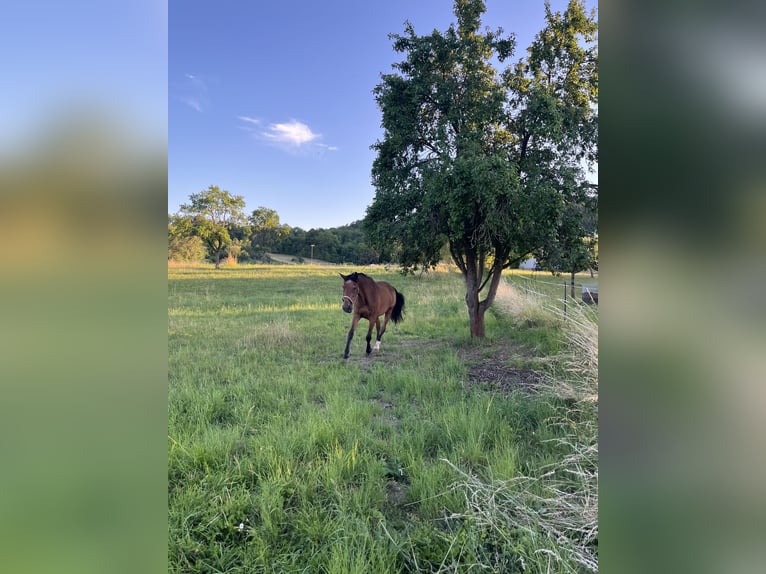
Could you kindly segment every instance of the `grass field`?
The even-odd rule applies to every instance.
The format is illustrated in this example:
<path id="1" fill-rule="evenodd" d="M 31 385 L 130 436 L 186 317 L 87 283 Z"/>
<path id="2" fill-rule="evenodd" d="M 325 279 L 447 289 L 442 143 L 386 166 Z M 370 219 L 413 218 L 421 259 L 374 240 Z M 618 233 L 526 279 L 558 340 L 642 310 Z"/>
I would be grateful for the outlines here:
<path id="1" fill-rule="evenodd" d="M 301 261 L 297 256 L 287 254 L 271 253 L 267 253 L 274 263 L 281 264 L 296 265 L 294 264 L 323 265 L 335 265 L 332 263 L 319 259 L 307 257 L 302 258 L 302 263 L 298 263 Z"/>
<path id="2" fill-rule="evenodd" d="M 169 563 L 171 572 L 231 572 L 384 573 L 413 572 L 582 572 L 596 570 L 597 532 L 568 523 L 597 509 L 579 507 L 597 485 L 596 404 L 564 397 L 551 390 L 558 379 L 569 378 L 564 322 L 559 318 L 515 320 L 498 299 L 497 311 L 487 313 L 487 339 L 477 342 L 470 340 L 461 275 L 449 271 L 406 277 L 379 267 L 366 271 L 376 279 L 386 279 L 406 296 L 405 321 L 387 328 L 380 353 L 364 356 L 365 321 L 360 322 L 348 362 L 341 359 L 351 316 L 341 312 L 341 273 L 353 271 L 343 267 L 258 265 L 213 269 L 211 265 L 169 267 L 169 461 Z"/>

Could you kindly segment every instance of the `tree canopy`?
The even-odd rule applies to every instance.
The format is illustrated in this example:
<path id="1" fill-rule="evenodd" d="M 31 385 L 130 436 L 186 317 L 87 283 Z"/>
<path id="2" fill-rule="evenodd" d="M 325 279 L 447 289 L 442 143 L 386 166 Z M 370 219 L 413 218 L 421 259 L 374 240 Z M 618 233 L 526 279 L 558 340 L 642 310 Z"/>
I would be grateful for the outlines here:
<path id="1" fill-rule="evenodd" d="M 503 270 L 554 240 L 569 201 L 577 201 L 596 188 L 586 182 L 583 167 L 597 160 L 597 49 L 594 44 L 597 27 L 594 15 L 586 15 L 582 1 L 571 0 L 564 13 L 554 13 L 546 3 L 546 24 L 522 59 L 500 72 L 493 65 L 494 58 L 503 64 L 515 50 L 515 36 L 479 28 L 486 8 L 483 0 L 455 0 L 454 13 L 458 21 L 445 31 L 419 36 L 408 22 L 403 35 L 391 34 L 394 49 L 405 56 L 373 91 L 382 115 L 383 139 L 372 145 L 377 153 L 371 172 L 376 194 L 363 222 L 375 248 L 395 245 L 404 272 L 436 265 L 445 242 L 465 281 L 471 336 L 484 337 L 484 314 L 493 301 Z"/>
<path id="2" fill-rule="evenodd" d="M 281 224 L 279 214 L 274 210 L 260 205 L 248 218 L 248 229 L 249 237 L 247 250 L 250 258 L 256 260 L 267 260 L 267 252 L 272 251 L 279 242 L 290 233 L 290 227 L 285 224 Z"/>
<path id="3" fill-rule="evenodd" d="M 206 190 L 190 195 L 190 203 L 181 205 L 179 213 L 186 216 L 185 224 L 190 234 L 199 236 L 214 256 L 216 269 L 220 267 L 220 260 L 225 248 L 233 242 L 229 231 L 232 227 L 245 221 L 244 211 L 245 203 L 243 196 L 232 195 L 229 191 L 222 190 L 217 186 L 211 185 Z"/>

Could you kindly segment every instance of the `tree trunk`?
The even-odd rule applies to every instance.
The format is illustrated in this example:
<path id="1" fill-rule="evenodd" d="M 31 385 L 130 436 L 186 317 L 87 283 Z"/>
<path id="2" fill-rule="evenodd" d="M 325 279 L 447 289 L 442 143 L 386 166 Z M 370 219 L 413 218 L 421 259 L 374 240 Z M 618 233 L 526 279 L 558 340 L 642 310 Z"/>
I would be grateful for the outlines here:
<path id="1" fill-rule="evenodd" d="M 220 269 L 220 250 L 216 250 L 215 269 Z"/>
<path id="2" fill-rule="evenodd" d="M 469 272 L 465 274 L 466 293 L 465 299 L 468 310 L 471 337 L 485 338 L 485 333 L 484 314 L 485 308 L 479 301 L 479 286 L 478 278 L 474 269 L 469 269 Z"/>
<path id="3" fill-rule="evenodd" d="M 479 267 L 474 260 L 468 259 L 460 269 L 464 274 L 466 289 L 466 303 L 468 308 L 471 337 L 485 338 L 485 312 L 492 305 L 502 276 L 503 262 L 508 255 L 501 253 L 499 258 L 496 258 L 491 271 L 492 275 L 488 285 L 485 299 L 481 301 L 479 297 L 479 291 L 481 284 L 479 273 Z"/>
<path id="4" fill-rule="evenodd" d="M 468 306 L 470 329 L 471 337 L 485 338 L 485 324 L 484 319 L 485 307 L 478 302 L 478 294 L 474 295 L 474 301 L 470 301 L 471 297 L 467 292 L 466 298 L 466 302 Z"/>

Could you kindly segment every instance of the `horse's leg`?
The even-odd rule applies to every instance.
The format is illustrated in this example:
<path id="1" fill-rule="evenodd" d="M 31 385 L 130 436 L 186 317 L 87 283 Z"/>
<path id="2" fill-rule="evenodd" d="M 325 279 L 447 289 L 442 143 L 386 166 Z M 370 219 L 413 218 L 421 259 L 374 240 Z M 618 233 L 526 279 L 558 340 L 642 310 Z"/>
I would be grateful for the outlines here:
<path id="1" fill-rule="evenodd" d="M 346 346 L 344 353 L 344 359 L 348 359 L 349 353 L 350 345 L 353 338 L 356 327 L 359 320 L 359 316 L 354 315 L 350 329 L 348 333 Z"/>
<path id="2" fill-rule="evenodd" d="M 387 324 L 389 321 L 392 313 L 392 309 L 385 314 L 384 321 L 381 328 L 377 329 L 377 338 L 374 349 L 379 352 L 382 337 L 386 329 Z M 379 318 L 378 320 L 378 327 L 380 327 Z"/>
<path id="3" fill-rule="evenodd" d="M 372 351 L 370 343 L 371 341 L 371 335 L 374 324 L 372 320 L 370 319 L 368 320 L 369 324 L 368 331 L 366 337 L 366 353 L 369 355 Z M 377 320 L 376 318 L 376 322 L 377 324 Z"/>
<path id="4" fill-rule="evenodd" d="M 376 342 L 374 348 L 375 352 L 379 351 L 380 347 L 381 330 L 381 326 L 379 317 L 377 317 L 375 322 L 376 332 Z"/>

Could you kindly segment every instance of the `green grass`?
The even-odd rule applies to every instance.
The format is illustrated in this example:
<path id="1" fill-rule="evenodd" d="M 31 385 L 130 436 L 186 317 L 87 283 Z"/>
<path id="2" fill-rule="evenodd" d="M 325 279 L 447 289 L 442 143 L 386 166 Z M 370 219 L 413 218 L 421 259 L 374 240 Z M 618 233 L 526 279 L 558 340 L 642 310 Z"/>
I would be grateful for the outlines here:
<path id="1" fill-rule="evenodd" d="M 341 312 L 341 280 L 336 273 L 352 271 L 344 267 L 254 265 L 222 268 L 202 265 L 169 268 L 169 378 L 169 560 L 171 572 L 466 572 L 473 569 L 500 572 L 522 571 L 523 556 L 536 556 L 545 534 L 536 537 L 513 525 L 499 530 L 476 520 L 464 477 L 485 485 L 507 483 L 544 474 L 546 466 L 569 457 L 574 422 L 565 402 L 543 393 L 503 393 L 468 383 L 466 354 L 488 358 L 498 349 L 506 349 L 508 366 L 546 364 L 564 345 L 559 323 L 520 327 L 501 313 L 487 313 L 487 340 L 479 342 L 470 340 L 461 276 L 450 271 L 405 277 L 379 267 L 366 270 L 374 278 L 387 280 L 406 296 L 405 321 L 388 327 L 379 354 L 364 356 L 365 320 L 359 324 L 348 362 L 341 359 L 351 316 Z M 576 562 L 566 556 L 551 571 L 578 571 Z M 545 571 L 545 563 L 526 560 L 526 572 Z"/>

